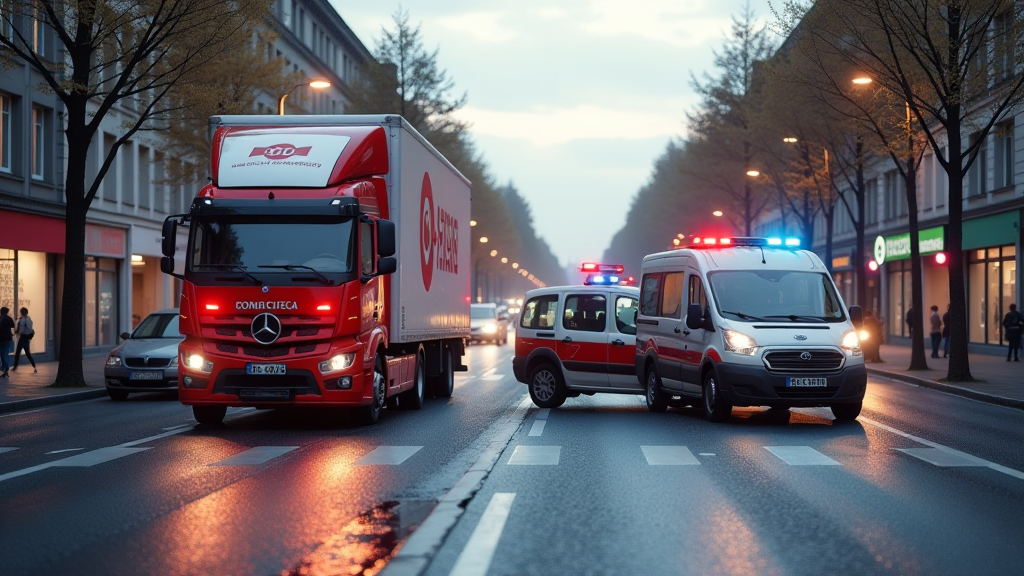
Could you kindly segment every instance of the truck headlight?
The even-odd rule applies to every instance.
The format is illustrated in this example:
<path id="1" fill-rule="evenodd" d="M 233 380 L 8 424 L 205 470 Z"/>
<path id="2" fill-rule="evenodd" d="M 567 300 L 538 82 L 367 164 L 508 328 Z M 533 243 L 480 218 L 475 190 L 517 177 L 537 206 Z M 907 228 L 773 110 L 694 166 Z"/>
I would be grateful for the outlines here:
<path id="1" fill-rule="evenodd" d="M 189 368 L 205 373 L 211 373 L 213 369 L 213 362 L 204 360 L 206 359 L 199 354 L 190 354 L 187 359 L 187 364 Z"/>
<path id="2" fill-rule="evenodd" d="M 118 367 L 122 365 L 122 361 L 120 356 L 111 354 L 106 361 L 106 366 L 113 367 Z"/>
<path id="3" fill-rule="evenodd" d="M 489 334 L 493 334 L 497 331 L 497 327 L 496 323 L 486 323 L 482 328 L 482 332 Z"/>
<path id="4" fill-rule="evenodd" d="M 724 336 L 725 350 L 744 355 L 753 355 L 757 349 L 757 345 L 755 340 L 747 335 L 737 331 L 725 329 L 723 332 Z"/>
<path id="5" fill-rule="evenodd" d="M 344 353 L 342 354 L 338 354 L 325 361 L 320 362 L 318 366 L 320 373 L 325 374 L 346 369 L 353 365 L 356 355 L 355 353 Z"/>
<path id="6" fill-rule="evenodd" d="M 856 330 L 852 330 L 844 333 L 841 344 L 843 348 L 851 352 L 853 356 L 858 356 L 861 354 L 860 339 Z"/>

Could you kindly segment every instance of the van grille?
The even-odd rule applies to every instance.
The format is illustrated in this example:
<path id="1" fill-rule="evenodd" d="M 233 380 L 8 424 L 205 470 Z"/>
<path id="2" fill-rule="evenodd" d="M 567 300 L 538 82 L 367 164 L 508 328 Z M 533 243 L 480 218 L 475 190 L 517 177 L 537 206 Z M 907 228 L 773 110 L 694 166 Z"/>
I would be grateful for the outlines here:
<path id="1" fill-rule="evenodd" d="M 771 350 L 764 355 L 763 361 L 769 372 L 774 374 L 795 373 L 826 373 L 839 371 L 845 363 L 845 355 L 840 351 L 833 349 L 810 349 L 804 350 L 796 349 L 794 350 Z"/>

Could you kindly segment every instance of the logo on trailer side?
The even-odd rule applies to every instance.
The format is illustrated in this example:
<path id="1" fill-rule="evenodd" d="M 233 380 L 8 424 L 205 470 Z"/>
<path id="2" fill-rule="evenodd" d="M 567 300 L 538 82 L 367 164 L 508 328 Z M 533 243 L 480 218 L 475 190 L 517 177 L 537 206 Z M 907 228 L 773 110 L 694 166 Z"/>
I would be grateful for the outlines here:
<path id="1" fill-rule="evenodd" d="M 298 147 L 291 144 L 278 144 L 267 147 L 255 147 L 248 157 L 263 156 L 270 160 L 281 160 L 289 158 L 293 156 L 307 156 L 311 150 L 312 146 Z"/>

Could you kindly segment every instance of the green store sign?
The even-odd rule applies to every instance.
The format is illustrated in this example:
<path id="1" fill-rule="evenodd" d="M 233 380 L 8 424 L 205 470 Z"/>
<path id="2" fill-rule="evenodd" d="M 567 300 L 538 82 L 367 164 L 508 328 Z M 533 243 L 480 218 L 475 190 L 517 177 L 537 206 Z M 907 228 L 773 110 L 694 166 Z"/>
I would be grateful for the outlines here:
<path id="1" fill-rule="evenodd" d="M 911 257 L 910 238 L 909 232 L 887 237 L 879 236 L 875 239 L 873 252 L 876 263 L 881 265 L 888 261 L 907 259 Z M 944 226 L 939 226 L 919 231 L 919 246 L 921 255 L 927 255 L 945 250 L 944 237 Z"/>

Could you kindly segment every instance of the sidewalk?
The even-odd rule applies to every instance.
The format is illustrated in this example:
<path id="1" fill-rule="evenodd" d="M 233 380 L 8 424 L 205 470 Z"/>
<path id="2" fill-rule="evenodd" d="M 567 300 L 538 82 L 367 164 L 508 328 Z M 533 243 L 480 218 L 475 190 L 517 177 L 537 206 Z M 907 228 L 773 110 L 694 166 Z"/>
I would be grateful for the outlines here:
<path id="1" fill-rule="evenodd" d="M 88 356 L 83 359 L 83 368 L 85 379 L 89 386 L 84 388 L 53 388 L 48 386 L 55 381 L 58 368 L 58 362 L 37 362 L 38 373 L 33 373 L 31 365 L 23 355 L 17 371 L 11 370 L 8 378 L 0 378 L 0 413 L 15 412 L 50 405 L 102 397 L 106 396 L 103 373 L 104 364 L 107 354 L 93 356 Z"/>
<path id="2" fill-rule="evenodd" d="M 1024 359 L 1020 362 L 1007 362 L 1004 356 L 996 356 L 984 354 L 970 354 L 970 369 L 972 376 L 986 382 L 944 383 L 938 381 L 947 377 L 948 359 L 930 357 L 930 346 L 926 351 L 929 370 L 920 371 L 909 371 L 911 351 L 909 346 L 882 344 L 880 353 L 883 363 L 868 363 L 867 368 L 869 373 L 919 385 L 925 387 L 943 391 L 986 402 L 1024 409 Z"/>

